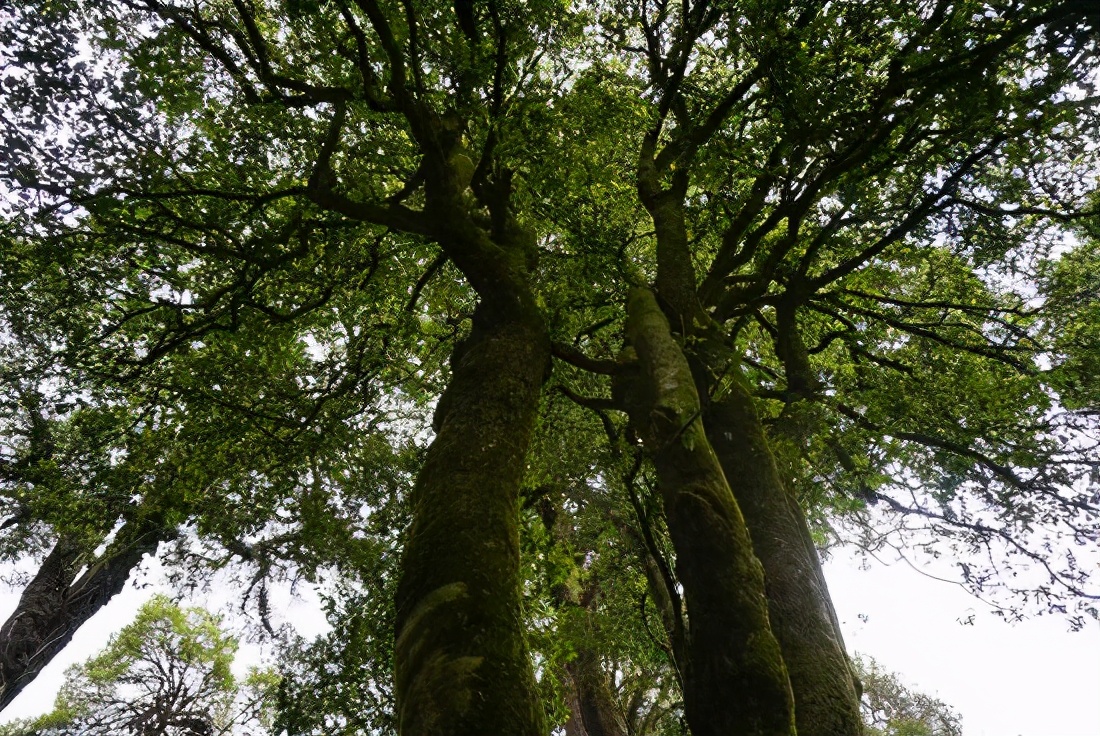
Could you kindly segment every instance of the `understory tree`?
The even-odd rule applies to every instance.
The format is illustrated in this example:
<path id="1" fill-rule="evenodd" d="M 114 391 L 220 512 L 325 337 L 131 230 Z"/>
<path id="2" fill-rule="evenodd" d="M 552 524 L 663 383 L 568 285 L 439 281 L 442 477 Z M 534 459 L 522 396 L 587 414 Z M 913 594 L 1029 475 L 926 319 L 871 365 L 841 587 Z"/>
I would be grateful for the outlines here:
<path id="1" fill-rule="evenodd" d="M 1080 626 L 1099 596 L 1082 556 L 1098 541 L 1097 308 L 1097 13 L 1069 2 L 777 2 L 325 0 L 43 0 L 0 11 L 0 188 L 0 492 L 4 560 L 42 560 L 0 636 L 0 707 L 10 702 L 150 553 L 183 586 L 230 565 L 270 634 L 267 586 L 284 579 L 326 581 L 334 633 L 285 658 L 281 719 L 290 731 L 423 734 L 629 734 L 859 735 L 860 690 L 822 574 L 818 548 L 842 541 L 951 555 L 970 589 L 995 595 L 1012 615 L 1058 609 Z"/>

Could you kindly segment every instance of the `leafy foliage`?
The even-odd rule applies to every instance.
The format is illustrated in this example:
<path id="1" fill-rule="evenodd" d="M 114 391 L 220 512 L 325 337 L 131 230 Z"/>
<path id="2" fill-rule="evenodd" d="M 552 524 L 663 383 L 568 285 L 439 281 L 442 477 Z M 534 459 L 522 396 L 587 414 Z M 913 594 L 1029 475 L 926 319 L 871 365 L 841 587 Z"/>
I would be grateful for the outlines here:
<path id="1" fill-rule="evenodd" d="M 179 543 L 161 552 L 181 588 L 233 564 L 266 623 L 266 585 L 279 578 L 335 579 L 327 609 L 335 631 L 285 660 L 281 718 L 301 732 L 393 731 L 390 669 L 399 559 L 409 540 L 410 491 L 447 406 L 436 405 L 470 343 L 478 303 L 536 304 L 553 347 L 518 512 L 526 628 L 539 664 L 544 710 L 564 720 L 570 665 L 597 660 L 624 712 L 656 734 L 682 729 L 675 639 L 686 615 L 651 449 L 640 444 L 612 384 L 631 360 L 622 336 L 627 289 L 654 283 L 707 408 L 744 390 L 764 425 L 780 474 L 814 524 L 818 542 L 902 546 L 959 560 L 961 578 L 975 591 L 1003 590 L 1008 612 L 1061 611 L 1080 627 L 1099 597 L 1075 551 L 1097 542 L 1098 367 L 1096 17 L 1072 3 L 640 2 L 244 1 L 87 3 L 47 0 L 0 11 L 0 192 L 0 345 L 0 558 L 40 555 L 58 539 L 79 540 L 73 575 L 120 526 Z"/>
<path id="2" fill-rule="evenodd" d="M 241 683 L 230 672 L 238 642 L 221 629 L 219 618 L 200 608 L 182 609 L 163 596 L 156 596 L 142 607 L 134 621 L 113 637 L 101 653 L 69 670 L 52 712 L 30 722 L 6 726 L 4 732 L 13 736 L 25 734 L 53 735 L 76 734 L 137 734 L 156 733 L 168 736 L 203 736 L 234 733 L 265 733 L 266 702 L 278 680 L 269 673 L 254 671 Z"/>
<path id="3" fill-rule="evenodd" d="M 962 736 L 961 718 L 952 707 L 935 698 L 913 690 L 902 682 L 897 675 L 883 669 L 873 658 L 858 656 L 853 660 L 864 688 L 863 699 L 863 711 L 870 733 L 874 736 Z"/>

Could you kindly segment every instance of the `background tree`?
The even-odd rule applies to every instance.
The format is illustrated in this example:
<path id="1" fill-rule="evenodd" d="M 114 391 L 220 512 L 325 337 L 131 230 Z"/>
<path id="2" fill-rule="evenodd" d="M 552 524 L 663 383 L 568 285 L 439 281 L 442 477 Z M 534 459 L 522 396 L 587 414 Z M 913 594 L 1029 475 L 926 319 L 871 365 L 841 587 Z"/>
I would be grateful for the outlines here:
<path id="1" fill-rule="evenodd" d="M 857 655 L 853 660 L 864 688 L 862 702 L 864 718 L 870 733 L 876 736 L 962 736 L 961 718 L 952 707 L 937 699 L 912 689 L 904 684 L 897 674 L 885 670 L 873 658 Z"/>
<path id="2" fill-rule="evenodd" d="M 266 734 L 267 715 L 278 678 L 254 670 L 244 682 L 238 682 L 230 670 L 237 648 L 237 640 L 224 632 L 217 617 L 200 608 L 181 609 L 164 596 L 155 596 L 140 609 L 135 620 L 113 636 L 104 650 L 87 661 L 68 670 L 53 711 L 33 721 L 5 727 L 8 734 L 104 734 L 133 734 L 137 736 L 214 736 L 218 734 Z"/>

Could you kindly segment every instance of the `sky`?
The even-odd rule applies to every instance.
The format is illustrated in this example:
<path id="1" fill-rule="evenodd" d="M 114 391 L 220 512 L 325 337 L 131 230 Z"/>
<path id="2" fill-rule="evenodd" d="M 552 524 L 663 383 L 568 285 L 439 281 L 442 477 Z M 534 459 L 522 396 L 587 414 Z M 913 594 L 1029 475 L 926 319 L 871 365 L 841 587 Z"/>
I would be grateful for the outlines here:
<path id="1" fill-rule="evenodd" d="M 825 569 L 849 650 L 871 656 L 886 668 L 899 673 L 903 681 L 952 705 L 962 716 L 964 736 L 1100 736 L 1100 622 L 1091 621 L 1084 631 L 1070 632 L 1066 619 L 1055 616 L 1040 616 L 1009 625 L 993 614 L 991 609 L 955 585 L 925 577 L 903 562 L 887 565 L 841 550 L 834 552 Z M 44 713 L 51 708 L 66 667 L 101 650 L 109 636 L 130 621 L 140 604 L 156 591 L 156 584 L 139 589 L 131 585 L 79 631 L 74 640 L 0 717 L 0 722 Z M 284 620 L 296 621 L 304 635 L 315 635 L 323 630 L 315 599 L 296 600 L 285 594 L 272 602 Z M 16 604 L 19 590 L 0 590 L 0 618 L 5 619 Z M 188 602 L 213 607 L 233 603 L 225 590 Z M 144 580 L 158 578 L 156 569 L 151 569 Z"/>
<path id="2" fill-rule="evenodd" d="M 1100 623 L 1092 619 L 1083 631 L 1070 632 L 1066 618 L 1057 616 L 1038 616 L 1010 625 L 994 614 L 993 609 L 957 586 L 921 574 L 902 561 L 888 566 L 869 559 L 864 565 L 854 554 L 841 550 L 826 564 L 825 571 L 849 651 L 870 655 L 886 668 L 900 674 L 903 681 L 953 706 L 961 715 L 964 736 L 1100 736 Z"/>

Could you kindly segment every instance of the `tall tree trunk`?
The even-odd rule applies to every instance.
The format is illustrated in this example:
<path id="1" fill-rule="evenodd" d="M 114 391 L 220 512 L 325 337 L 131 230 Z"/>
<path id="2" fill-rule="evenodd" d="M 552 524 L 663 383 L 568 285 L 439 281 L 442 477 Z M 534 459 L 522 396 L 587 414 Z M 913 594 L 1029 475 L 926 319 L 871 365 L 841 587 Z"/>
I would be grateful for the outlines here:
<path id="1" fill-rule="evenodd" d="M 155 553 L 158 544 L 174 535 L 174 530 L 167 530 L 156 522 L 127 522 L 101 557 L 93 560 L 87 544 L 64 534 L 60 537 L 23 593 L 16 608 L 0 629 L 0 710 L 6 708 L 71 640 L 78 629 L 122 590 L 131 573 L 145 555 Z"/>
<path id="2" fill-rule="evenodd" d="M 544 736 L 544 718 L 526 646 L 520 594 L 518 523 L 518 497 L 542 386 L 550 360 L 548 335 L 531 294 L 517 287 L 504 299 L 485 292 L 474 316 L 471 336 L 454 351 L 452 380 L 436 407 L 436 434 L 413 490 L 413 514 L 397 596 L 395 675 L 399 730 L 402 736 L 485 735 Z"/>
<path id="3" fill-rule="evenodd" d="M 755 552 L 763 565 L 767 582 L 768 606 L 772 628 L 780 644 L 794 695 L 798 736 L 858 736 L 862 733 L 859 686 L 848 660 L 838 622 L 806 519 L 797 501 L 781 479 L 750 395 L 739 383 L 734 383 L 726 396 L 708 406 L 703 417 L 707 433 L 747 523 Z"/>
<path id="4" fill-rule="evenodd" d="M 616 392 L 629 410 L 632 424 L 653 457 L 662 492 L 669 530 L 677 556 L 676 571 L 683 587 L 687 611 L 687 661 L 682 664 L 686 717 L 694 736 L 791 736 L 794 732 L 793 698 L 780 649 L 770 627 L 762 566 L 754 555 L 746 525 L 702 425 L 700 401 L 689 366 L 651 290 L 635 288 L 628 297 L 626 333 L 629 347 L 636 351 L 639 370 L 635 376 L 623 378 Z"/>
<path id="5" fill-rule="evenodd" d="M 603 667 L 599 652 L 582 642 L 577 642 L 575 657 L 564 665 L 564 683 L 567 687 L 566 700 L 570 715 L 564 726 L 566 736 L 628 736 L 626 721 L 617 701 L 611 676 Z M 595 630 L 595 610 L 600 597 L 600 580 L 590 576 L 587 585 L 580 592 L 573 586 L 561 583 L 555 584 L 552 589 L 552 600 L 559 612 L 568 609 L 579 609 L 587 620 L 586 630 Z M 571 514 L 561 510 L 548 494 L 542 494 L 535 505 L 544 525 L 562 551 L 569 550 L 574 532 Z M 573 552 L 575 561 L 583 556 Z M 565 494 L 553 494 L 564 499 Z"/>
<path id="6" fill-rule="evenodd" d="M 609 676 L 602 666 L 598 655 L 591 649 L 582 646 L 575 657 L 565 668 L 572 689 L 567 697 L 571 715 L 565 726 L 566 736 L 627 736 L 627 728 L 614 696 Z"/>

